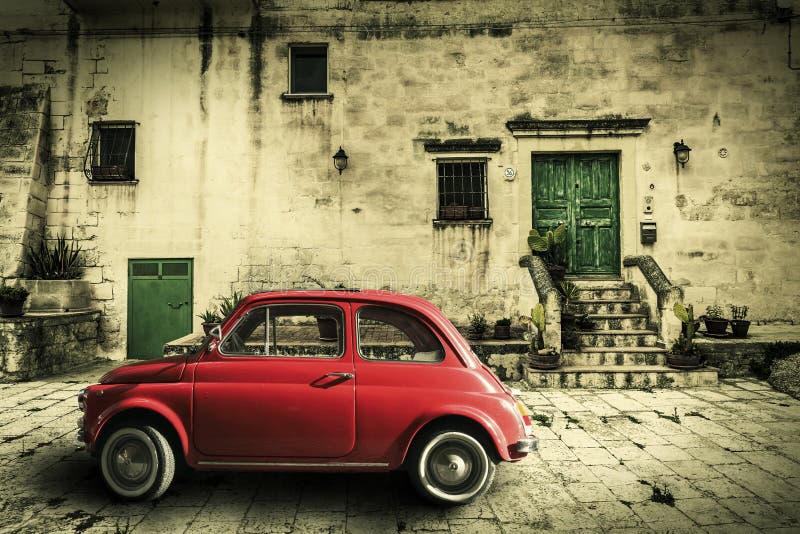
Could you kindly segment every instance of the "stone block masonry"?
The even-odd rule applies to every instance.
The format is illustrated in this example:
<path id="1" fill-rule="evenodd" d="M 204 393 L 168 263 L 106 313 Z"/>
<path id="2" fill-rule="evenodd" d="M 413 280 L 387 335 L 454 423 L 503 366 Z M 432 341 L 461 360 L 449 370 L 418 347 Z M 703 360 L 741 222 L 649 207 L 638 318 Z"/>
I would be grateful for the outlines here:
<path id="1" fill-rule="evenodd" d="M 93 360 L 97 357 L 97 351 L 100 340 L 100 311 L 92 311 L 50 314 L 29 313 L 21 317 L 0 319 L 0 378 L 25 380 L 68 370 Z"/>

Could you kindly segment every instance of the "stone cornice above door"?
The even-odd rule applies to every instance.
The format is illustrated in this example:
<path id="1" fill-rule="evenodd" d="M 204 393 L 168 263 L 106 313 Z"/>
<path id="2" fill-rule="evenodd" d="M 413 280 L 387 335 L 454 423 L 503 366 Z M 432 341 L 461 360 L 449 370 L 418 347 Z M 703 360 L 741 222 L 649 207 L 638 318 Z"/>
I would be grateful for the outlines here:
<path id="1" fill-rule="evenodd" d="M 615 118 L 564 120 L 541 120 L 531 119 L 510 120 L 505 124 L 515 138 L 528 137 L 593 137 L 638 136 L 644 131 L 651 119 L 647 118 Z"/>

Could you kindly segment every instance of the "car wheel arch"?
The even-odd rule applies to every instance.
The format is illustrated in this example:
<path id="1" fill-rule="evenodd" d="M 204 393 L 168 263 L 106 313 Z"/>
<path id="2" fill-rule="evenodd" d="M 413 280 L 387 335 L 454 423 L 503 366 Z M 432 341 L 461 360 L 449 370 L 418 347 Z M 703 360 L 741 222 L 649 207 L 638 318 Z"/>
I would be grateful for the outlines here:
<path id="1" fill-rule="evenodd" d="M 185 459 L 188 454 L 188 436 L 179 419 L 175 414 L 168 410 L 160 411 L 151 407 L 135 406 L 120 407 L 111 414 L 104 414 L 104 421 L 97 431 L 94 450 L 99 452 L 102 448 L 104 441 L 117 429 L 126 425 L 140 427 L 144 425 L 153 426 L 162 432 L 172 448 L 175 455 Z"/>
<path id="2" fill-rule="evenodd" d="M 500 448 L 496 436 L 488 429 L 486 424 L 474 417 L 461 414 L 447 414 L 432 418 L 423 424 L 419 425 L 408 440 L 403 451 L 403 455 L 400 463 L 405 466 L 407 460 L 416 440 L 421 436 L 426 434 L 430 431 L 442 429 L 459 429 L 464 430 L 471 434 L 483 444 L 491 458 L 495 463 L 505 460 L 500 453 Z"/>

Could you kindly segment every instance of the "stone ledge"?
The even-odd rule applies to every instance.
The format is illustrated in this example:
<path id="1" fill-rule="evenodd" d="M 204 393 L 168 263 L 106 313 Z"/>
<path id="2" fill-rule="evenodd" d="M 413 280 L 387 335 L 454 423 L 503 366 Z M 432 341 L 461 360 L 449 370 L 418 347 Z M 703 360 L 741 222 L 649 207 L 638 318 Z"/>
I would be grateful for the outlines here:
<path id="1" fill-rule="evenodd" d="M 612 118 L 590 119 L 542 120 L 530 118 L 506 121 L 506 126 L 515 137 L 581 137 L 604 136 L 637 136 L 641 134 L 650 122 L 651 118 Z"/>

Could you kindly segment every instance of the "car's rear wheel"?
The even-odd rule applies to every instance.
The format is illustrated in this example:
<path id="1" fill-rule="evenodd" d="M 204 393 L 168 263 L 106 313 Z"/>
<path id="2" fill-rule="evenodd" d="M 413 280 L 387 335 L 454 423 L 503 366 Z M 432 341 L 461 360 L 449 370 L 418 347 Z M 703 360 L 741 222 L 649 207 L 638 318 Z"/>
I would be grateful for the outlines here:
<path id="1" fill-rule="evenodd" d="M 415 488 L 424 498 L 438 503 L 459 504 L 468 504 L 490 488 L 495 472 L 495 465 L 481 441 L 469 433 L 461 430 L 437 430 L 423 433 L 415 442 L 411 455 L 408 470 L 410 479 Z"/>
<path id="2" fill-rule="evenodd" d="M 100 452 L 100 467 L 104 481 L 111 491 L 123 499 L 138 500 L 149 500 L 159 498 L 166 490 L 172 481 L 175 471 L 175 458 L 168 441 L 160 431 L 149 425 L 139 427 L 124 427 L 114 430 L 105 441 Z"/>

